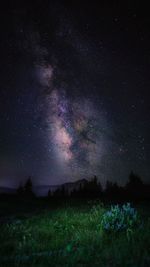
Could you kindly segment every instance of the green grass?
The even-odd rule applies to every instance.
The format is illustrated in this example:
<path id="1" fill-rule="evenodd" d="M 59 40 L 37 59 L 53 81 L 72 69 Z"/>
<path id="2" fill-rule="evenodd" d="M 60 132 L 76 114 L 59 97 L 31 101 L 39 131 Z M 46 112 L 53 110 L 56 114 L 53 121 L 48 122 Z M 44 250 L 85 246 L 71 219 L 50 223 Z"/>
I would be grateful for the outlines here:
<path id="1" fill-rule="evenodd" d="M 78 203 L 74 202 L 69 204 L 63 203 L 54 205 L 40 200 L 30 205 L 24 204 L 20 210 L 16 202 L 10 204 L 7 211 L 5 202 L 5 212 L 2 212 L 3 203 L 0 203 L 1 213 L 9 219 L 8 212 L 11 219 L 0 225 L 0 266 L 35 266 L 42 267 L 46 266 L 59 267 L 76 267 L 87 266 L 111 267 L 115 266 L 122 267 L 146 267 L 150 266 L 150 227 L 149 208 L 143 205 L 138 207 L 138 211 L 142 218 L 143 222 L 143 227 L 134 230 L 129 238 L 126 232 L 110 234 L 106 233 L 101 229 L 100 225 L 103 213 L 109 208 L 99 202 L 91 202 Z"/>

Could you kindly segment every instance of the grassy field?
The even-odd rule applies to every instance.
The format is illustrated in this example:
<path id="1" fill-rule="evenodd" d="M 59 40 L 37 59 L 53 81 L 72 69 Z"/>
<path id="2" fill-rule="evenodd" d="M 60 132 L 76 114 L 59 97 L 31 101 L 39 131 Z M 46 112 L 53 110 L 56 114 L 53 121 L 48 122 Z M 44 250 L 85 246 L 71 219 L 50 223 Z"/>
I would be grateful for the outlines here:
<path id="1" fill-rule="evenodd" d="M 46 266 L 59 267 L 80 267 L 85 266 L 111 267 L 115 266 L 122 267 L 146 267 L 150 266 L 150 210 L 146 204 L 138 205 L 137 209 L 143 221 L 143 226 L 139 229 L 135 229 L 129 237 L 126 232 L 118 233 L 107 233 L 102 230 L 100 225 L 103 213 L 110 208 L 109 204 L 105 205 L 98 201 L 88 201 L 80 202 L 76 200 L 69 203 L 64 201 L 52 203 L 44 200 L 25 201 L 21 203 L 17 200 L 0 201 L 0 203 L 0 267 L 11 266 L 37 266 L 42 267 Z"/>

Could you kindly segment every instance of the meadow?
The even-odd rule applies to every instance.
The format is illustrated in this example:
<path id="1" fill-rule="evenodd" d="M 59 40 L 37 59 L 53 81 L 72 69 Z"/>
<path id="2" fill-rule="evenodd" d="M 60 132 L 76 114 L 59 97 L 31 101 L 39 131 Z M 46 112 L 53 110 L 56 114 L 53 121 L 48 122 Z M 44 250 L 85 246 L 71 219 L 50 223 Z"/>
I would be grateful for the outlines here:
<path id="1" fill-rule="evenodd" d="M 142 221 L 141 227 L 136 228 L 129 234 L 125 231 L 113 233 L 104 231 L 101 227 L 101 221 L 104 213 L 110 209 L 110 203 L 104 203 L 98 200 L 59 200 L 53 201 L 45 199 L 22 200 L 10 199 L 0 201 L 0 267 L 11 266 L 35 266 L 42 267 L 46 266 L 59 267 L 80 267 L 84 266 L 95 267 L 128 267 L 146 267 L 150 266 L 150 210 L 148 204 L 133 204 L 137 209 Z"/>

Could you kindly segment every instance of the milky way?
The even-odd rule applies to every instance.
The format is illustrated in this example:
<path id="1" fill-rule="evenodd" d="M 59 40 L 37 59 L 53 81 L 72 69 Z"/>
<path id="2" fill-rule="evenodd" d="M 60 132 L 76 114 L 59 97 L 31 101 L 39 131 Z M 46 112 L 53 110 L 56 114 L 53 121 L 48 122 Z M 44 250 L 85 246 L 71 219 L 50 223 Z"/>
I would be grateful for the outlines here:
<path id="1" fill-rule="evenodd" d="M 49 88 L 48 94 L 45 95 L 44 100 L 44 105 L 46 106 L 45 113 L 45 119 L 47 127 L 46 131 L 47 133 L 47 146 L 50 147 L 50 152 L 60 168 L 55 170 L 56 177 L 61 174 L 61 179 L 74 180 L 87 177 L 88 178 L 95 174 L 98 175 L 101 164 L 102 157 L 108 152 L 107 142 L 108 140 L 108 135 L 111 131 L 109 127 L 103 110 L 98 110 L 94 105 L 94 99 L 85 96 L 72 98 L 66 90 L 59 88 L 54 88 L 53 83 L 53 79 L 54 71 L 51 65 L 47 66 L 42 66 L 37 68 L 37 72 L 39 80 L 42 84 L 43 88 Z"/>
<path id="2" fill-rule="evenodd" d="M 39 0 L 35 9 L 34 3 L 21 2 L 15 7 L 14 3 L 8 7 L 6 13 L 2 11 L 2 33 L 1 38 L 3 42 L 0 50 L 1 58 L 0 73 L 1 77 L 0 100 L 0 185 L 18 186 L 21 181 L 25 181 L 30 174 L 35 184 L 58 184 L 83 178 L 90 178 L 96 174 L 103 185 L 107 180 L 116 181 L 121 184 L 126 183 L 131 170 L 140 175 L 144 181 L 149 181 L 149 161 L 150 157 L 149 140 L 150 131 L 149 122 L 149 93 L 150 83 L 149 76 L 150 62 L 148 53 L 150 45 L 149 30 L 149 16 L 139 16 L 136 8 L 125 8 L 121 5 L 105 4 L 100 8 L 87 2 L 86 9 L 81 0 L 79 4 L 74 1 L 74 7 L 62 1 L 48 1 L 44 2 Z"/>

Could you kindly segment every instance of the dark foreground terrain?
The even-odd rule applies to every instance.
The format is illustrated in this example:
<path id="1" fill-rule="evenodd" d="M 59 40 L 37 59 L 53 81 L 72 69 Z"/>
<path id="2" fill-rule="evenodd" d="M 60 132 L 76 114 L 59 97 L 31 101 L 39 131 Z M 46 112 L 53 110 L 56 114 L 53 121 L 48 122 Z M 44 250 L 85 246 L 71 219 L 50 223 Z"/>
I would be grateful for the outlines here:
<path id="1" fill-rule="evenodd" d="M 130 234 L 126 232 L 114 233 L 105 232 L 100 226 L 102 217 L 105 211 L 111 207 L 109 203 L 104 204 L 98 200 L 61 200 L 35 199 L 21 199 L 11 197 L 9 198 L 0 200 L 0 267 L 11 266 L 36 266 L 43 267 L 47 266 L 58 267 L 77 267 L 88 266 L 111 267 L 115 266 L 122 267 L 146 267 L 150 266 L 150 211 L 148 203 L 132 204 L 137 209 L 142 221 L 141 227 L 133 230 Z"/>

